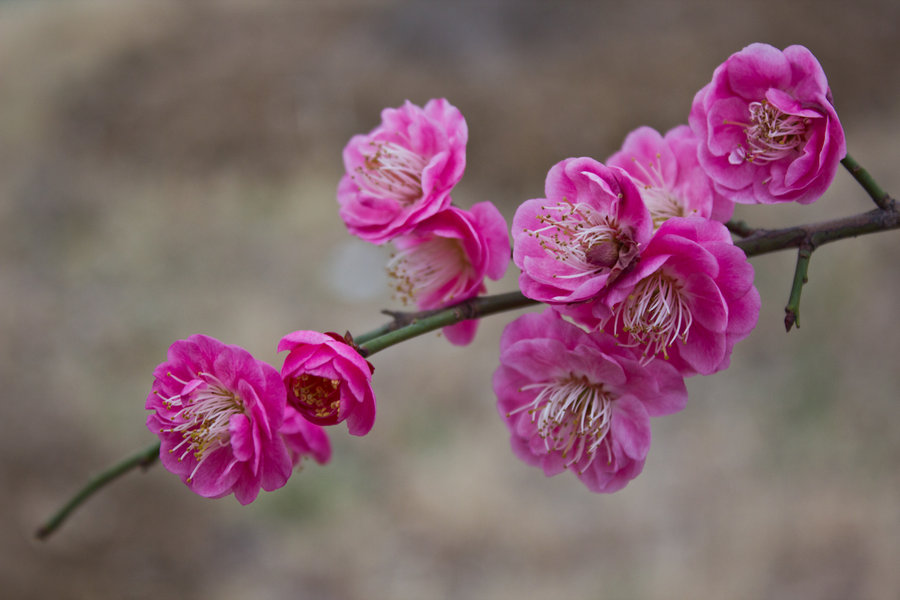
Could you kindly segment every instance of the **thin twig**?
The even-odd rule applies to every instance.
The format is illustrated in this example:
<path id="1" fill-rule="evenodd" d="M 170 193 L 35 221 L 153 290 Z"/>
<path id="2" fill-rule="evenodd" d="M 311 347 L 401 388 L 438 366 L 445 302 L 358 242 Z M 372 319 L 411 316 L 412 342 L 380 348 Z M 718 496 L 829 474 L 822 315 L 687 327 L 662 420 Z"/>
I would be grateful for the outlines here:
<path id="1" fill-rule="evenodd" d="M 785 327 L 788 332 L 795 326 L 799 329 L 799 304 L 803 285 L 807 283 L 808 279 L 807 273 L 812 253 L 814 249 L 811 244 L 803 244 L 799 249 L 793 282 L 788 302 L 785 308 Z"/>
<path id="2" fill-rule="evenodd" d="M 520 292 L 509 292 L 509 293 L 472 298 L 443 309 L 413 313 L 387 313 L 394 317 L 392 322 L 379 328 L 379 331 L 390 330 L 375 338 L 366 333 L 359 337 L 369 340 L 358 345 L 363 356 L 367 356 L 393 345 L 431 331 L 470 319 L 475 319 L 497 313 L 538 304 L 537 301 L 527 298 Z"/>
<path id="3" fill-rule="evenodd" d="M 36 537 L 42 540 L 48 537 L 61 526 L 74 510 L 93 495 L 107 485 L 128 472 L 139 467 L 146 469 L 158 459 L 160 448 L 160 442 L 155 443 L 115 464 L 92 479 L 74 496 L 36 531 Z"/>
<path id="4" fill-rule="evenodd" d="M 865 190 L 878 207 L 884 210 L 889 210 L 889 205 L 892 201 L 890 197 L 878 184 L 874 179 L 853 157 L 848 154 L 842 159 L 841 163 Z"/>
<path id="5" fill-rule="evenodd" d="M 730 220 L 725 223 L 730 232 L 740 237 L 747 237 L 757 232 L 758 230 L 748 225 L 745 221 L 741 221 Z"/>

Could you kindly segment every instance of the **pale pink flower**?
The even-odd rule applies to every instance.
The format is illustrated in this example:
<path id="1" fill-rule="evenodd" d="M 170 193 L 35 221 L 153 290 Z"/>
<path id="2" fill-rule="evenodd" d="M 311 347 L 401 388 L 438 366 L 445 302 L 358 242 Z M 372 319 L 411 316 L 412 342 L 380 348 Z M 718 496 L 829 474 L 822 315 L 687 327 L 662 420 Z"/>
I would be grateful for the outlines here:
<path id="1" fill-rule="evenodd" d="M 719 192 L 736 202 L 765 204 L 791 201 L 806 204 L 817 200 L 832 182 L 840 161 L 846 154 L 844 133 L 833 104 L 825 73 L 812 53 L 803 46 L 791 46 L 782 51 L 767 44 L 755 43 L 734 54 L 714 71 L 712 81 L 695 95 L 690 114 L 690 124 L 701 140 L 698 157 Z"/>
<path id="2" fill-rule="evenodd" d="M 680 125 L 670 130 L 663 136 L 651 127 L 640 127 L 627 135 L 621 149 L 606 161 L 607 166 L 623 168 L 630 175 L 640 189 L 643 200 L 653 218 L 654 228 L 658 228 L 664 221 L 672 217 L 699 216 L 725 222 L 732 216 L 734 206 L 732 202 L 715 191 L 711 179 L 700 166 L 697 156 L 699 139 L 687 125 Z"/>
<path id="3" fill-rule="evenodd" d="M 504 275 L 510 260 L 510 247 L 506 221 L 491 202 L 482 202 L 472 206 L 470 211 L 451 207 L 420 223 L 412 233 L 393 240 L 396 250 L 387 267 L 398 295 L 405 302 L 413 302 L 421 310 L 441 308 L 476 296 L 486 291 L 484 279 L 498 280 Z M 442 329 L 448 340 L 457 345 L 469 344 L 475 336 L 478 320 L 467 320 Z"/>
<path id="4" fill-rule="evenodd" d="M 501 338 L 500 365 L 493 376 L 493 386 L 498 399 L 498 409 L 510 432 L 512 449 L 526 463 L 541 467 L 548 477 L 569 469 L 593 492 L 613 492 L 623 487 L 643 469 L 651 442 L 650 417 L 674 413 L 686 406 L 687 394 L 683 379 L 671 365 L 657 359 L 644 364 L 632 349 L 619 346 L 613 337 L 603 332 L 591 334 L 564 320 L 551 308 L 542 313 L 525 315 L 508 324 Z"/>
<path id="5" fill-rule="evenodd" d="M 700 373 L 706 375 L 727 368 L 734 344 L 748 335 L 756 325 L 760 308 L 760 296 L 753 284 L 754 272 L 744 253 L 734 245 L 727 229 L 723 224 L 698 217 L 670 218 L 660 228 L 642 253 L 640 263 L 617 282 L 606 298 L 614 316 L 605 324 L 605 329 L 619 336 L 620 344 L 636 347 L 648 361 L 652 357 L 667 359 L 685 375 Z"/>
<path id="6" fill-rule="evenodd" d="M 284 420 L 280 433 L 289 452 L 293 465 L 301 468 L 303 457 L 311 457 L 321 464 L 327 463 L 331 456 L 331 447 L 327 434 L 323 428 L 310 422 L 291 406 L 286 406 Z"/>
<path id="7" fill-rule="evenodd" d="M 643 202 L 639 191 L 626 172 L 620 169 L 608 167 L 590 158 L 569 158 L 553 166 L 547 174 L 545 189 L 546 198 L 528 200 L 520 205 L 513 218 L 512 233 L 514 246 L 513 261 L 521 270 L 519 284 L 524 296 L 554 305 L 598 300 L 607 287 L 631 267 L 638 260 L 642 246 L 649 241 L 653 226 L 652 218 Z"/>
<path id="8" fill-rule="evenodd" d="M 176 342 L 169 348 L 167 361 L 156 368 L 151 392 L 147 398 L 146 409 L 153 411 L 147 418 L 147 427 L 161 438 L 160 459 L 166 469 L 178 475 L 196 494 L 216 499 L 232 493 L 241 504 L 252 502 L 261 488 L 268 491 L 283 487 L 291 474 L 291 459 L 279 432 L 283 421 L 286 402 L 285 387 L 277 371 L 266 363 L 256 360 L 245 350 L 202 335 L 196 335 Z"/>
<path id="9" fill-rule="evenodd" d="M 287 392 L 287 403 L 316 425 L 332 425 L 346 421 L 350 433 L 354 435 L 365 435 L 371 430 L 375 419 L 375 398 L 371 383 L 373 368 L 357 351 L 336 334 L 302 330 L 289 333 L 281 339 L 277 348 L 279 352 L 288 351 L 281 372 Z"/>
<path id="10" fill-rule="evenodd" d="M 339 183 L 337 194 L 341 215 L 350 233 L 375 244 L 381 244 L 397 236 L 410 232 L 416 224 L 444 209 L 450 204 L 450 192 L 463 175 L 466 161 L 465 150 L 468 134 L 467 125 L 459 110 L 443 99 L 432 99 L 422 108 L 407 101 L 401 108 L 382 110 L 382 123 L 368 134 L 354 136 L 343 150 L 343 157 L 346 173 Z"/>

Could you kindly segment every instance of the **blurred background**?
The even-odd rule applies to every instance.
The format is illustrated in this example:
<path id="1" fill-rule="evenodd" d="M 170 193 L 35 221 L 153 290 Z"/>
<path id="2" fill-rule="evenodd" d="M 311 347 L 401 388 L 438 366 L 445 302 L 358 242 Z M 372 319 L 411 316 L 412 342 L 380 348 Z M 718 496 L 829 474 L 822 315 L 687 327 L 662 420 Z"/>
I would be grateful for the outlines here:
<path id="1" fill-rule="evenodd" d="M 892 0 L 715 2 L 692 0 L 627 2 L 151 1 L 0 1 L 0 455 L 0 578 L 5 598 L 505 599 L 510 598 L 896 598 L 900 592 L 900 437 L 897 433 L 900 341 L 899 233 L 886 233 L 826 246 L 815 252 L 802 302 L 801 328 L 785 335 L 782 320 L 796 256 L 788 252 L 753 258 L 764 307 L 757 330 L 736 348 L 729 371 L 688 381 L 692 401 L 684 412 L 654 421 L 654 443 L 644 474 L 615 496 L 594 495 L 567 473 L 551 479 L 514 458 L 490 388 L 500 331 L 512 314 L 488 319 L 471 347 L 457 348 L 431 334 L 375 356 L 379 418 L 372 433 L 360 440 L 335 427 L 331 465 L 310 464 L 284 487 L 243 508 L 231 497 L 213 502 L 197 497 L 161 467 L 128 476 L 93 499 L 47 543 L 31 539 L 36 526 L 97 471 L 154 440 L 143 424 L 151 374 L 172 341 L 202 331 L 277 365 L 276 340 L 293 329 L 368 331 L 386 320 L 378 310 L 394 307 L 383 276 L 384 252 L 349 237 L 338 217 L 334 189 L 342 172 L 341 149 L 351 135 L 377 126 L 381 108 L 446 96 L 469 123 L 468 170 L 453 198 L 462 206 L 491 199 L 510 220 L 519 201 L 542 195 L 546 169 L 565 156 L 609 157 L 629 131 L 644 124 L 664 131 L 686 121 L 692 97 L 727 56 L 754 41 L 810 47 L 827 72 L 851 152 L 894 195 L 900 194 L 900 5 Z M 808 207 L 744 207 L 737 216 L 759 226 L 781 226 L 857 213 L 873 207 L 862 191 L 841 171 L 828 195 Z M 514 267 L 492 292 L 516 289 Z"/>

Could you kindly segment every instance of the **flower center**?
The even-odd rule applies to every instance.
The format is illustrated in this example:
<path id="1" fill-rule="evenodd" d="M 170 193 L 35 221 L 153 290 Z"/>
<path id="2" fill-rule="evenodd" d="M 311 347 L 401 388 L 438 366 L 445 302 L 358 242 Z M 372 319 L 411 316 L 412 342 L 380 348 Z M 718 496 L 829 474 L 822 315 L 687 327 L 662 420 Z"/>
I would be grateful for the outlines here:
<path id="1" fill-rule="evenodd" d="M 304 373 L 291 380 L 290 388 L 294 397 L 299 404 L 298 409 L 317 418 L 323 419 L 336 416 L 340 407 L 340 381 L 319 376 Z"/>
<path id="2" fill-rule="evenodd" d="M 543 226 L 526 232 L 539 239 L 540 246 L 557 260 L 571 267 L 573 272 L 565 275 L 555 274 L 558 278 L 578 278 L 592 275 L 608 270 L 617 274 L 623 270 L 639 252 L 635 243 L 622 232 L 614 220 L 582 203 L 572 203 L 565 199 L 554 206 L 543 206 L 544 213 L 536 218 Z"/>
<path id="3" fill-rule="evenodd" d="M 632 293 L 616 308 L 615 334 L 620 318 L 624 330 L 635 339 L 635 345 L 645 345 L 644 356 L 648 359 L 662 352 L 664 358 L 668 358 L 667 348 L 680 338 L 685 343 L 693 320 L 689 304 L 684 296 L 679 282 L 658 271 L 637 283 Z"/>
<path id="4" fill-rule="evenodd" d="M 641 190 L 641 196 L 651 216 L 655 232 L 667 219 L 686 216 L 686 212 L 681 200 L 669 189 L 665 187 L 656 187 L 648 185 L 644 185 Z"/>
<path id="5" fill-rule="evenodd" d="M 753 102 L 749 104 L 750 123 L 744 125 L 747 143 L 747 148 L 738 146 L 729 156 L 729 163 L 738 164 L 744 161 L 756 163 L 766 163 L 782 159 L 795 153 L 806 141 L 809 118 L 788 114 L 771 105 L 767 100 L 760 102 Z"/>
<path id="6" fill-rule="evenodd" d="M 459 240 L 450 238 L 433 237 L 422 242 L 397 251 L 391 258 L 387 265 L 388 274 L 394 282 L 394 289 L 401 301 L 405 304 L 440 292 L 443 301 L 449 301 L 466 291 L 469 282 L 473 277 L 473 268 Z"/>
<path id="7" fill-rule="evenodd" d="M 591 383 L 586 377 L 571 375 L 555 381 L 536 383 L 524 386 L 522 390 L 538 390 L 533 401 L 514 411 L 510 415 L 527 410 L 536 426 L 538 433 L 543 440 L 548 451 L 559 451 L 564 458 L 570 458 L 566 466 L 571 466 L 586 456 L 589 460 L 584 469 L 592 462 L 597 449 L 605 441 L 610 425 L 613 397 L 599 384 Z"/>
<path id="8" fill-rule="evenodd" d="M 662 172 L 661 155 L 656 153 L 656 161 L 645 164 L 634 158 L 632 159 L 642 175 L 640 179 L 642 200 L 650 213 L 654 226 L 654 231 L 660 227 L 669 218 L 686 216 L 686 210 L 683 201 L 668 185 Z"/>
<path id="9" fill-rule="evenodd" d="M 217 377 L 209 373 L 199 372 L 196 378 L 186 382 L 169 373 L 167 374 L 184 386 L 180 393 L 168 398 L 162 398 L 165 406 L 172 410 L 179 410 L 170 419 L 178 424 L 162 431 L 181 434 L 183 440 L 168 452 L 173 453 L 184 447 L 179 462 L 191 453 L 198 463 L 187 480 L 191 481 L 202 463 L 212 452 L 227 445 L 230 439 L 229 424 L 232 416 L 244 412 L 243 402 L 236 394 L 227 389 Z"/>
<path id="10" fill-rule="evenodd" d="M 404 206 L 411 205 L 422 196 L 422 172 L 429 163 L 424 157 L 398 144 L 391 142 L 372 142 L 373 153 L 365 156 L 365 164 L 356 169 L 359 176 L 354 178 L 369 194 L 378 198 L 395 200 Z"/>

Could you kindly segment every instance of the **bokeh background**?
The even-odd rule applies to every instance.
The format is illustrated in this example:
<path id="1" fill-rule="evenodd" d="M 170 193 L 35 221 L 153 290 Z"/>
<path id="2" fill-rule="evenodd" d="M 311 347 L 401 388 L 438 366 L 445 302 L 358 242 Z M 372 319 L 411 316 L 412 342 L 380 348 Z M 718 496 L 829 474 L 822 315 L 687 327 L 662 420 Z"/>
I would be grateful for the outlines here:
<path id="1" fill-rule="evenodd" d="M 511 315 L 486 320 L 473 346 L 461 349 L 432 334 L 375 356 L 379 419 L 371 435 L 358 440 L 335 428 L 333 462 L 325 468 L 311 463 L 284 488 L 242 508 L 234 499 L 201 500 L 161 468 L 131 474 L 89 502 L 47 543 L 31 539 L 37 525 L 94 473 L 154 439 L 143 424 L 151 373 L 172 341 L 199 331 L 245 347 L 276 365 L 275 343 L 286 332 L 302 328 L 362 332 L 385 322 L 378 310 L 396 306 L 384 284 L 384 252 L 350 238 L 338 217 L 334 196 L 345 140 L 378 124 L 380 108 L 445 96 L 462 110 L 469 123 L 468 172 L 453 198 L 462 206 L 491 199 L 509 219 L 520 201 L 542 195 L 546 169 L 567 156 L 608 157 L 631 129 L 647 124 L 663 131 L 685 121 L 693 95 L 727 56 L 753 41 L 808 45 L 825 67 L 853 154 L 895 195 L 900 193 L 900 5 L 893 0 L 716 2 L 685 0 L 630 2 L 126 1 L 0 1 L 0 579 L 3 598 L 505 599 L 510 598 L 897 598 L 900 590 L 900 436 L 897 432 L 900 341 L 900 235 L 892 232 L 826 246 L 815 252 L 801 308 L 801 329 L 785 334 L 781 320 L 795 261 L 792 252 L 754 258 L 764 305 L 758 329 L 736 348 L 730 370 L 688 382 L 692 400 L 686 411 L 654 422 L 654 444 L 644 473 L 619 494 L 596 496 L 567 474 L 550 479 L 512 457 L 490 386 L 500 331 Z M 745 207 L 738 214 L 753 224 L 773 227 L 867 211 L 872 204 L 842 171 L 827 196 L 808 207 Z M 513 269 L 493 292 L 515 289 Z"/>

